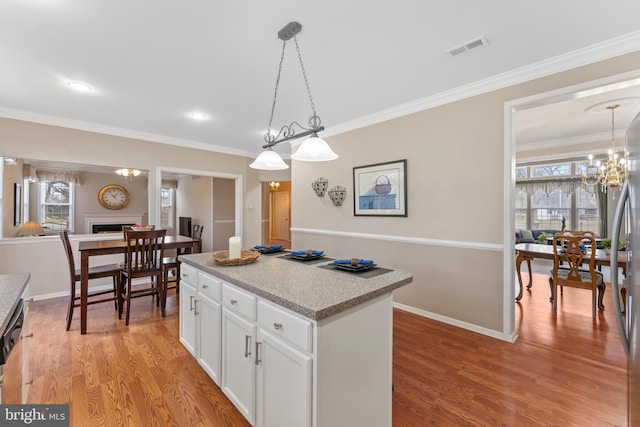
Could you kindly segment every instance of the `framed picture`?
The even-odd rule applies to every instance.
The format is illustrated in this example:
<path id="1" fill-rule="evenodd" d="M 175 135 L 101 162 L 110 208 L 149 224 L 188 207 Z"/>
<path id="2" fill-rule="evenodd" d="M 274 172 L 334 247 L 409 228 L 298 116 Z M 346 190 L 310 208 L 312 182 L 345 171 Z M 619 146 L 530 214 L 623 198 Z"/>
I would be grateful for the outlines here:
<path id="1" fill-rule="evenodd" d="M 353 167 L 354 194 L 354 216 L 407 216 L 407 188 L 406 159 L 371 165 Z"/>
<path id="2" fill-rule="evenodd" d="M 20 225 L 22 222 L 22 185 L 14 182 L 14 226 Z"/>

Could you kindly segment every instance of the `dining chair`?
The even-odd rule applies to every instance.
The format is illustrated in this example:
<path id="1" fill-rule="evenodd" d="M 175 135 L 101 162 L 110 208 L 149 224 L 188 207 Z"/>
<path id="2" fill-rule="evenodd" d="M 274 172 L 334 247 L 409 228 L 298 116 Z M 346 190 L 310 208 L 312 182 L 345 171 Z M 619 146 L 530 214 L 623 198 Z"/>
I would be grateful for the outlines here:
<path id="1" fill-rule="evenodd" d="M 121 286 L 122 291 L 119 295 L 119 317 L 120 319 L 126 302 L 126 313 L 125 324 L 129 325 L 132 298 L 147 296 L 153 296 L 156 300 L 156 306 L 160 305 L 162 316 L 165 316 L 166 296 L 166 291 L 163 279 L 163 270 L 162 261 L 164 254 L 164 241 L 166 233 L 166 229 L 141 231 L 124 229 L 124 238 L 127 244 L 126 249 L 126 262 L 121 266 L 122 282 L 126 281 L 126 285 Z M 149 278 L 148 282 L 140 285 L 136 279 Z M 132 283 L 136 280 L 135 289 Z"/>
<path id="2" fill-rule="evenodd" d="M 89 280 L 101 278 L 106 278 L 111 277 L 113 282 L 113 289 L 97 290 L 88 293 L 87 305 L 89 305 L 111 301 L 114 301 L 115 309 L 118 310 L 118 297 L 121 286 L 121 276 L 120 267 L 117 263 L 90 267 L 88 273 Z M 74 308 L 81 306 L 81 300 L 80 296 L 77 292 L 77 286 L 80 282 L 81 278 L 81 273 L 80 269 L 76 269 L 72 249 L 67 230 L 62 230 L 59 234 L 63 244 L 67 258 L 70 276 L 70 292 L 68 309 L 67 314 L 66 330 L 69 331 L 73 316 Z M 109 297 L 103 297 L 109 294 L 113 295 Z"/>
<path id="3" fill-rule="evenodd" d="M 176 256 L 163 258 L 164 278 L 167 290 L 171 289 L 175 289 L 177 294 L 179 294 L 180 278 L 180 267 L 181 263 L 177 256 L 189 253 L 199 253 L 201 250 L 201 237 L 203 226 L 201 225 L 194 225 L 193 227 L 192 238 L 198 242 L 193 249 L 180 249 L 176 251 Z"/>
<path id="4" fill-rule="evenodd" d="M 557 312 L 558 286 L 561 286 L 561 293 L 564 286 L 586 289 L 592 290 L 592 318 L 596 318 L 596 308 L 603 309 L 602 299 L 605 291 L 605 285 L 602 273 L 596 270 L 595 266 L 596 246 L 594 233 L 589 231 L 578 231 L 566 230 L 555 234 L 553 243 L 554 255 L 554 263 L 549 280 L 551 291 L 552 310 Z"/>
<path id="5" fill-rule="evenodd" d="M 193 250 L 195 251 L 193 252 L 200 253 L 202 249 L 202 234 L 204 226 L 202 225 L 194 224 L 193 227 L 193 231 L 192 235 L 193 239 L 197 241 L 197 248 Z"/>

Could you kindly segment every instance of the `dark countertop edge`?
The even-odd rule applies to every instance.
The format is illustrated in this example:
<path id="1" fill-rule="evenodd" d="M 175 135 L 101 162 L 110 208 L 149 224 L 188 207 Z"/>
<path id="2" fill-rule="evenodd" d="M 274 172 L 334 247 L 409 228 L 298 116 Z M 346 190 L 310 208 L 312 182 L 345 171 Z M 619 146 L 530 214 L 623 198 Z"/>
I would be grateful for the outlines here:
<path id="1" fill-rule="evenodd" d="M 312 310 L 294 303 L 288 300 L 284 299 L 251 285 L 228 276 L 216 270 L 207 269 L 205 265 L 195 262 L 187 258 L 180 257 L 181 261 L 193 267 L 204 271 L 217 277 L 252 293 L 293 311 L 303 316 L 316 321 L 324 319 L 334 315 L 382 295 L 390 292 L 413 281 L 412 276 L 374 291 L 368 293 L 317 311 Z"/>
<path id="2" fill-rule="evenodd" d="M 7 312 L 5 307 L 0 307 L 0 316 L 2 316 L 2 323 L 0 323 L 0 332 L 4 332 L 5 328 L 7 327 L 12 315 L 19 303 L 21 297 L 30 279 L 31 273 L 29 272 L 24 272 L 22 273 L 4 274 L 0 275 L 0 296 L 4 302 L 5 298 L 13 299 L 9 310 Z M 6 280 L 12 280 L 14 287 L 10 290 L 6 290 L 4 286 Z M 15 283 L 22 283 L 22 284 L 15 287 Z M 5 292 L 9 294 L 5 296 Z"/>

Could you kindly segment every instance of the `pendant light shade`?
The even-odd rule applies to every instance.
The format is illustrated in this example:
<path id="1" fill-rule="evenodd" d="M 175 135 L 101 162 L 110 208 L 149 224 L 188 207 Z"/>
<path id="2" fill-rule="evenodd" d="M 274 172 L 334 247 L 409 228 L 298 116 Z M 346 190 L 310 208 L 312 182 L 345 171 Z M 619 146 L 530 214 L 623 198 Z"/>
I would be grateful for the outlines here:
<path id="1" fill-rule="evenodd" d="M 294 154 L 290 157 L 295 160 L 306 161 L 328 161 L 337 159 L 339 157 L 322 138 L 318 137 L 315 133 L 305 140 Z"/>
<path id="2" fill-rule="evenodd" d="M 282 170 L 290 168 L 282 159 L 278 154 L 271 149 L 268 149 L 260 153 L 260 155 L 249 166 L 254 169 L 265 170 Z"/>

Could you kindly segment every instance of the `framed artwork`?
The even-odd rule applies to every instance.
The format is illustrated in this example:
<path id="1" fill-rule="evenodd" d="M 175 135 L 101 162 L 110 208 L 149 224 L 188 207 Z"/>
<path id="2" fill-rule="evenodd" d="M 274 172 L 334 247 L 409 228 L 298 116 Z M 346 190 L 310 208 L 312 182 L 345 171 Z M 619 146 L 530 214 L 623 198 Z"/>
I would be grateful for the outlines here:
<path id="1" fill-rule="evenodd" d="M 22 222 L 22 185 L 14 182 L 14 226 L 20 225 Z"/>
<path id="2" fill-rule="evenodd" d="M 353 167 L 354 194 L 354 216 L 407 216 L 407 188 L 406 159 L 371 165 Z"/>

